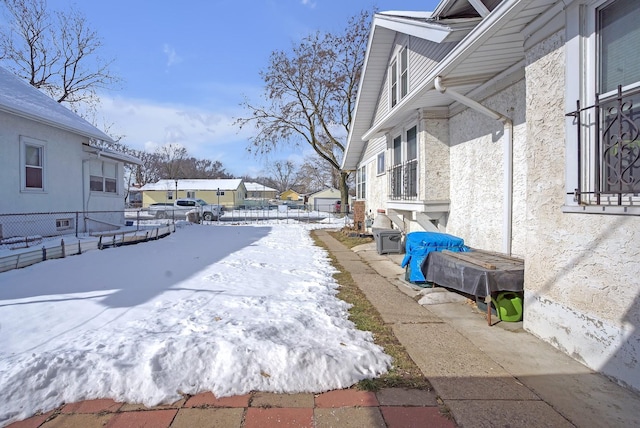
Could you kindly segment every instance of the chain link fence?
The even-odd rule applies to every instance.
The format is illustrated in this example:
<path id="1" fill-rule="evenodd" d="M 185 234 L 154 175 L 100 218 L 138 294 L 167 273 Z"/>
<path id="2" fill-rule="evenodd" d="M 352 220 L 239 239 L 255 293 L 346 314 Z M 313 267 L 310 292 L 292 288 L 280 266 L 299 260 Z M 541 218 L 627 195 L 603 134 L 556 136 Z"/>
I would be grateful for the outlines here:
<path id="1" fill-rule="evenodd" d="M 5 248 L 28 247 L 39 244 L 45 238 L 71 235 L 77 237 L 83 235 L 120 229 L 125 223 L 125 211 L 93 211 L 87 212 L 71 211 L 64 212 L 27 213 L 11 214 L 0 214 L 0 249 Z"/>

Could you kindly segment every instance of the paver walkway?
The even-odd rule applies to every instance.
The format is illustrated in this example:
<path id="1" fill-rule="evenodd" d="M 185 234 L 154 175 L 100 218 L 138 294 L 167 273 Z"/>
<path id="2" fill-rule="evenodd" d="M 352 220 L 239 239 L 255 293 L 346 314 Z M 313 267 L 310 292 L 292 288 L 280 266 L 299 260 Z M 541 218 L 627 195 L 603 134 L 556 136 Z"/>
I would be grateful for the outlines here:
<path id="1" fill-rule="evenodd" d="M 247 395 L 228 397 L 218 399 L 210 392 L 187 397 L 173 404 L 148 408 L 141 405 L 121 403 L 108 399 L 89 400 L 78 403 L 67 404 L 53 411 L 11 424 L 11 428 L 41 427 L 90 428 L 143 427 L 162 428 L 237 427 L 254 428 L 277 427 L 338 427 L 342 428 L 409 427 L 425 427 L 444 428 L 455 427 L 454 423 L 441 413 L 434 393 L 429 391 L 388 388 L 375 393 L 350 389 L 338 390 L 320 394 L 279 394 L 256 392 Z"/>

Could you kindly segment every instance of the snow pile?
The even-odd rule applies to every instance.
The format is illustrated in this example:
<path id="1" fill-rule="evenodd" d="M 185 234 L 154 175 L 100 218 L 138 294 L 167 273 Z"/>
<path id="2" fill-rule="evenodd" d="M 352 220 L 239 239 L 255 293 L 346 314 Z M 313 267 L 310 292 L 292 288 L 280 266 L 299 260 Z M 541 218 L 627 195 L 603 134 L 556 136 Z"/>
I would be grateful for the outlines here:
<path id="1" fill-rule="evenodd" d="M 333 271 L 324 251 L 313 246 L 308 230 L 314 226 L 295 224 L 274 224 L 251 226 L 193 225 L 161 240 L 132 246 L 95 251 L 0 274 L 0 403 L 0 425 L 28 417 L 39 410 L 46 411 L 68 402 L 97 398 L 154 405 L 178 400 L 181 393 L 193 394 L 209 390 L 219 397 L 246 393 L 252 390 L 279 392 L 317 392 L 347 387 L 362 379 L 374 377 L 386 371 L 391 359 L 372 341 L 371 333 L 358 331 L 347 318 L 348 305 L 335 297 L 337 285 L 332 277 Z"/>

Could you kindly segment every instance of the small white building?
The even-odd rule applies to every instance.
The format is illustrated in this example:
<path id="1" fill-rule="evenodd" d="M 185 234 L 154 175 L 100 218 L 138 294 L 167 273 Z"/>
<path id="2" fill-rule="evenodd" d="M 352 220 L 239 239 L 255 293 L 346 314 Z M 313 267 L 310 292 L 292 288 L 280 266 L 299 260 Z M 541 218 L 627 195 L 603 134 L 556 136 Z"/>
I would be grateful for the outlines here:
<path id="1" fill-rule="evenodd" d="M 401 231 L 442 231 L 462 238 L 472 247 L 524 258 L 524 328 L 576 359 L 632 388 L 640 389 L 640 157 L 640 1 L 631 0 L 442 0 L 433 12 L 385 12 L 374 15 L 356 106 L 342 167 L 357 172 L 357 199 L 365 201 L 367 211 L 384 210 Z"/>
<path id="2" fill-rule="evenodd" d="M 336 205 L 341 199 L 341 194 L 339 190 L 334 188 L 327 188 L 309 195 L 308 201 L 308 205 L 309 209 L 316 211 L 331 212 L 336 212 Z"/>
<path id="3" fill-rule="evenodd" d="M 0 184 L 0 236 L 4 238 L 32 234 L 47 236 L 88 231 L 112 230 L 124 224 L 125 189 L 123 176 L 125 162 L 140 164 L 139 160 L 129 156 L 95 147 L 92 143 L 96 141 L 113 142 L 110 137 L 77 115 L 5 69 L 0 68 Z M 11 215 L 23 213 L 49 213 L 44 216 L 39 216 L 37 222 L 31 217 Z"/>

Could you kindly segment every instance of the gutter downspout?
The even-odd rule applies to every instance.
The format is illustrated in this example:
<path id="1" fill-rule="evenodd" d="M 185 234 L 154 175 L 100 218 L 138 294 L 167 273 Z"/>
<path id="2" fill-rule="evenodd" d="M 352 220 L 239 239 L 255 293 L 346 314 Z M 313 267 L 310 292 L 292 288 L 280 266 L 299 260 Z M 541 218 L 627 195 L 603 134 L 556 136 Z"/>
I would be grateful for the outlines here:
<path id="1" fill-rule="evenodd" d="M 511 119 L 482 105 L 479 103 L 453 90 L 449 89 L 443 85 L 441 76 L 437 76 L 434 82 L 434 86 L 440 93 L 445 94 L 464 105 L 504 124 L 506 138 L 503 144 L 504 178 L 504 186 L 503 190 L 504 194 L 503 219 L 503 233 L 502 246 L 504 254 L 511 255 L 512 243 L 512 226 L 513 208 L 512 204 L 513 194 L 513 123 Z"/>

